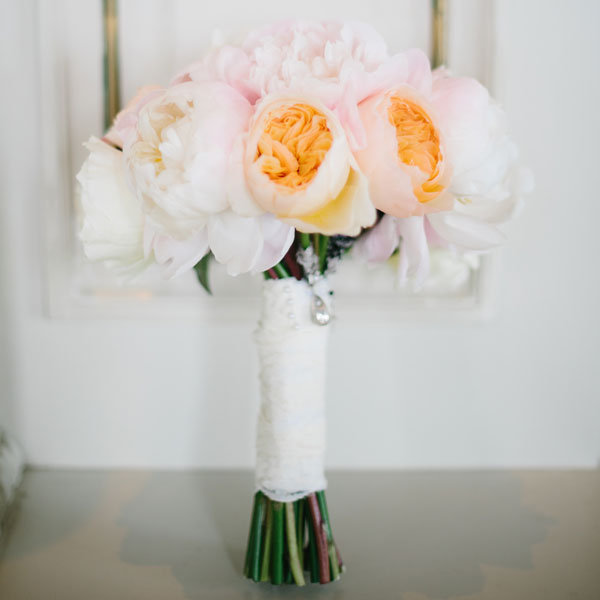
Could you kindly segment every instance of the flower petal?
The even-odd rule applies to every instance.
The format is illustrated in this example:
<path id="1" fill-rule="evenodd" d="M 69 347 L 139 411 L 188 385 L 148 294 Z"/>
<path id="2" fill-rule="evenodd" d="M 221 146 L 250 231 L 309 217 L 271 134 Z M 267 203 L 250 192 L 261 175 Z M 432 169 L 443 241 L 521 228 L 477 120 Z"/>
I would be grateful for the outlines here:
<path id="1" fill-rule="evenodd" d="M 404 52 L 408 63 L 408 73 L 406 81 L 402 82 L 411 87 L 425 97 L 429 97 L 432 89 L 432 75 L 430 62 L 426 54 L 421 49 L 413 48 Z"/>
<path id="2" fill-rule="evenodd" d="M 504 242 L 506 237 L 494 224 L 490 224 L 470 216 L 454 212 L 427 214 L 430 223 L 437 234 L 451 244 L 463 250 L 487 250 Z"/>
<path id="3" fill-rule="evenodd" d="M 457 196 L 484 194 L 500 183 L 505 176 L 510 164 L 516 159 L 516 148 L 507 136 L 505 117 L 500 108 L 492 101 L 486 88 L 472 78 L 460 77 L 451 77 L 445 69 L 438 69 L 434 75 L 432 102 L 437 112 L 441 128 L 444 134 L 448 157 L 453 166 L 454 172 L 451 189 Z"/>
<path id="4" fill-rule="evenodd" d="M 104 137 L 110 143 L 120 148 L 122 148 L 134 130 L 137 119 L 137 115 L 140 109 L 151 100 L 162 92 L 161 86 L 155 85 L 148 85 L 140 88 L 136 94 L 116 116 L 111 127 Z"/>
<path id="5" fill-rule="evenodd" d="M 293 225 L 300 231 L 304 233 L 322 233 L 326 235 L 342 235 L 355 236 L 359 234 L 362 227 L 368 227 L 374 223 L 376 216 L 376 212 L 369 198 L 367 180 L 358 170 L 351 168 L 346 184 L 336 198 L 318 211 L 312 214 L 304 215 L 299 219 L 282 219 L 283 221 Z"/>
<path id="6" fill-rule="evenodd" d="M 261 251 L 251 269 L 253 273 L 263 272 L 271 268 L 282 260 L 292 244 L 294 239 L 295 233 L 294 228 L 282 222 L 271 214 L 264 214 L 259 220 L 263 238 L 263 246 Z"/>
<path id="7" fill-rule="evenodd" d="M 359 107 L 361 118 L 367 132 L 367 147 L 355 153 L 356 158 L 362 171 L 367 177 L 369 181 L 369 189 L 371 200 L 376 207 L 387 214 L 400 217 L 406 217 L 412 215 L 418 208 L 420 204 L 414 193 L 411 178 L 408 172 L 400 167 L 397 152 L 397 145 L 395 129 L 386 117 L 387 107 L 385 96 L 375 96 L 362 103 Z"/>
<path id="8" fill-rule="evenodd" d="M 227 187 L 227 194 L 229 203 L 233 211 L 241 216 L 250 217 L 255 217 L 264 214 L 264 211 L 255 201 L 251 194 L 247 184 L 244 169 L 244 153 L 245 149 L 243 137 L 239 136 L 233 146 L 228 166 Z"/>
<path id="9" fill-rule="evenodd" d="M 163 275 L 168 278 L 173 278 L 194 267 L 197 263 L 208 251 L 208 234 L 206 229 L 205 228 L 184 240 L 178 240 L 159 233 L 154 235 L 150 245 L 153 251 L 156 262 L 163 267 Z"/>
<path id="10" fill-rule="evenodd" d="M 242 218 L 231 211 L 226 211 L 210 218 L 208 225 L 208 235 L 210 248 L 218 262 L 226 265 L 229 275 L 236 275 L 250 271 L 257 262 L 261 256 L 264 242 L 259 220 L 255 218 Z"/>
<path id="11" fill-rule="evenodd" d="M 123 273 L 134 273 L 142 270 L 147 264 L 144 254 L 143 243 L 144 218 L 142 212 L 140 202 L 131 190 L 127 182 L 121 152 L 95 137 L 91 137 L 85 146 L 91 153 L 76 176 L 80 186 L 80 206 L 82 210 L 82 224 L 79 234 L 86 256 L 91 260 L 104 262 L 107 267 Z"/>
<path id="12" fill-rule="evenodd" d="M 429 273 L 429 250 L 424 225 L 424 217 L 420 216 L 404 218 L 396 219 L 397 231 L 401 238 L 399 257 L 398 272 L 399 284 L 404 287 L 409 281 L 413 283 L 414 287 L 418 290 L 422 286 Z"/>
<path id="13" fill-rule="evenodd" d="M 370 263 L 384 262 L 390 258 L 399 244 L 399 237 L 396 222 L 397 218 L 389 215 L 384 215 L 379 222 L 375 226 L 360 237 L 354 245 L 352 251 L 355 256 Z"/>

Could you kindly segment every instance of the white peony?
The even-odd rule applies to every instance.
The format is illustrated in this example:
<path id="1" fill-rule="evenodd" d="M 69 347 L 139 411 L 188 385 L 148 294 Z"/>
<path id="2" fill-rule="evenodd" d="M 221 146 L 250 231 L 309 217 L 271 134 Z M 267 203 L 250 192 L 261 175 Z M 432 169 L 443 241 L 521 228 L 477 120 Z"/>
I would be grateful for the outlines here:
<path id="1" fill-rule="evenodd" d="M 79 196 L 82 222 L 79 234 L 86 255 L 90 260 L 103 262 L 108 267 L 123 274 L 127 273 L 132 274 L 139 272 L 148 264 L 143 245 L 144 229 L 144 219 L 140 201 L 131 190 L 126 180 L 126 175 L 123 165 L 122 152 L 95 137 L 91 137 L 84 146 L 91 152 L 76 177 L 81 186 Z"/>
<path id="2" fill-rule="evenodd" d="M 453 168 L 453 175 L 450 185 L 450 191 L 456 199 L 452 210 L 426 215 L 429 223 L 437 235 L 458 250 L 485 251 L 498 245 L 506 239 L 500 226 L 512 218 L 521 205 L 523 196 L 533 189 L 533 180 L 530 170 L 517 166 L 518 152 L 516 146 L 509 136 L 505 114 L 483 86 L 471 78 L 452 77 L 446 69 L 438 69 L 433 74 L 433 96 L 437 103 L 440 122 L 444 132 L 448 156 Z"/>
<path id="3" fill-rule="evenodd" d="M 113 156 L 113 161 L 102 174 L 107 180 L 118 182 L 106 201 L 107 188 L 97 171 L 86 170 L 84 177 L 88 201 L 83 204 L 85 222 L 89 222 L 100 210 L 111 211 L 110 218 L 117 219 L 126 206 L 136 206 L 136 249 L 139 267 L 156 261 L 168 276 L 174 276 L 191 268 L 211 249 L 218 262 L 225 264 L 230 275 L 266 270 L 280 261 L 293 241 L 294 229 L 261 211 L 253 215 L 241 215 L 232 206 L 229 181 L 243 177 L 242 165 L 233 158 L 232 149 L 246 129 L 251 113 L 250 104 L 232 88 L 222 83 L 203 83 L 186 82 L 161 91 L 154 90 L 121 114 L 116 131 L 123 143 L 123 153 L 96 139 L 96 149 Z M 114 233 L 109 229 L 98 231 L 95 245 L 101 245 Z"/>

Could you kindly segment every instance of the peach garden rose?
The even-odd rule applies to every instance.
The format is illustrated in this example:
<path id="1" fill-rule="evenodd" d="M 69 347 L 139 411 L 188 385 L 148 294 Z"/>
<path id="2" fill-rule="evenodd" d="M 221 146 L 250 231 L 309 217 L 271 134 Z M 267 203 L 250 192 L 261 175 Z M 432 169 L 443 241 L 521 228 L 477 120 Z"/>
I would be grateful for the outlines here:
<path id="1" fill-rule="evenodd" d="M 452 200 L 447 190 L 451 175 L 444 139 L 437 122 L 435 110 L 423 96 L 409 86 L 399 86 L 367 99 L 359 105 L 359 111 L 367 136 L 367 142 L 365 148 L 356 152 L 357 160 L 368 179 L 372 203 L 381 211 L 397 217 L 408 217 L 451 208 Z"/>
<path id="2" fill-rule="evenodd" d="M 246 184 L 245 201 L 251 208 L 253 204 L 304 233 L 339 234 L 355 236 L 365 227 L 372 225 L 375 219 L 375 210 L 369 198 L 366 179 L 359 169 L 349 147 L 342 125 L 333 113 L 317 100 L 286 96 L 282 97 L 267 97 L 257 108 L 250 126 L 243 154 L 243 174 Z M 244 209 L 240 206 L 244 195 L 240 193 L 233 204 L 241 213 Z"/>

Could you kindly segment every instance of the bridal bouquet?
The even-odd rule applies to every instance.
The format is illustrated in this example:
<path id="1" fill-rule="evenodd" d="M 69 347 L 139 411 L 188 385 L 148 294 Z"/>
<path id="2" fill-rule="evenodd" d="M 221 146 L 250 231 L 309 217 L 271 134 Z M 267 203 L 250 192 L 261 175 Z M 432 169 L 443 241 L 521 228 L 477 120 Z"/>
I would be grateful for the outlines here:
<path id="1" fill-rule="evenodd" d="M 448 247 L 457 252 L 484 252 L 505 240 L 500 226 L 511 218 L 530 182 L 515 165 L 516 149 L 507 134 L 503 112 L 476 80 L 454 76 L 443 67 L 432 71 L 427 57 L 418 49 L 390 55 L 382 38 L 367 24 L 327 22 L 283 22 L 250 33 L 240 45 L 220 45 L 177 75 L 167 87 L 143 87 L 116 118 L 110 130 L 100 139 L 92 136 L 86 145 L 90 153 L 78 176 L 82 217 L 80 235 L 87 257 L 130 277 L 151 266 L 171 277 L 193 268 L 207 290 L 209 261 L 223 264 L 229 274 L 262 273 L 265 277 L 260 318 L 255 336 L 260 360 L 261 404 L 257 427 L 256 487 L 244 573 L 253 580 L 304 585 L 307 572 L 311 581 L 325 583 L 337 579 L 344 568 L 334 539 L 324 489 L 326 343 L 334 307 L 327 277 L 349 252 L 370 263 L 385 261 L 397 253 L 399 282 L 420 286 L 428 275 L 430 247 Z"/>

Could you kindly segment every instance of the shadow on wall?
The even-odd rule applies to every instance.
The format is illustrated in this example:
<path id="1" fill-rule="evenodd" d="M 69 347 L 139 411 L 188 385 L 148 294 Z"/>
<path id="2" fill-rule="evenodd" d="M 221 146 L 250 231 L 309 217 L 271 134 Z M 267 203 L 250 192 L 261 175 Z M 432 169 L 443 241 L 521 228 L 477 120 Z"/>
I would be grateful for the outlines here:
<path id="1" fill-rule="evenodd" d="M 532 569 L 532 545 L 544 539 L 550 520 L 522 503 L 520 479 L 508 473 L 459 473 L 349 474 L 337 473 L 330 476 L 329 498 L 334 530 L 348 569 L 339 582 L 319 589 L 319 597 L 371 598 L 383 598 L 410 592 L 437 599 L 474 594 L 482 590 L 484 583 L 482 564 L 518 569 Z M 242 578 L 241 571 L 249 522 L 253 489 L 251 476 L 239 473 L 187 474 L 164 473 L 154 475 L 142 490 L 123 510 L 118 522 L 126 531 L 120 555 L 121 560 L 137 565 L 168 566 L 189 598 L 201 598 L 210 589 L 228 590 L 230 598 L 249 598 L 273 594 L 304 598 L 306 593 L 291 586 L 279 589 L 266 585 L 258 586 Z"/>
<path id="2" fill-rule="evenodd" d="M 2 535 L 3 523 L 22 477 L 23 467 L 23 456 L 22 451 L 17 442 L 10 436 L 11 432 L 17 429 L 16 404 L 17 400 L 16 377 L 17 368 L 16 361 L 16 336 L 14 323 L 15 318 L 9 302 L 8 294 L 13 287 L 9 284 L 9 276 L 5 258 L 10 254 L 0 251 L 0 385 L 0 536 Z"/>
<path id="3" fill-rule="evenodd" d="M 16 339 L 13 312 L 10 305 L 8 295 L 10 290 L 8 269 L 6 265 L 8 254 L 0 251 L 0 383 L 0 432 L 9 431 L 14 428 L 16 416 L 15 411 L 16 393 L 17 395 L 15 374 L 16 372 L 15 356 L 16 350 Z"/>

